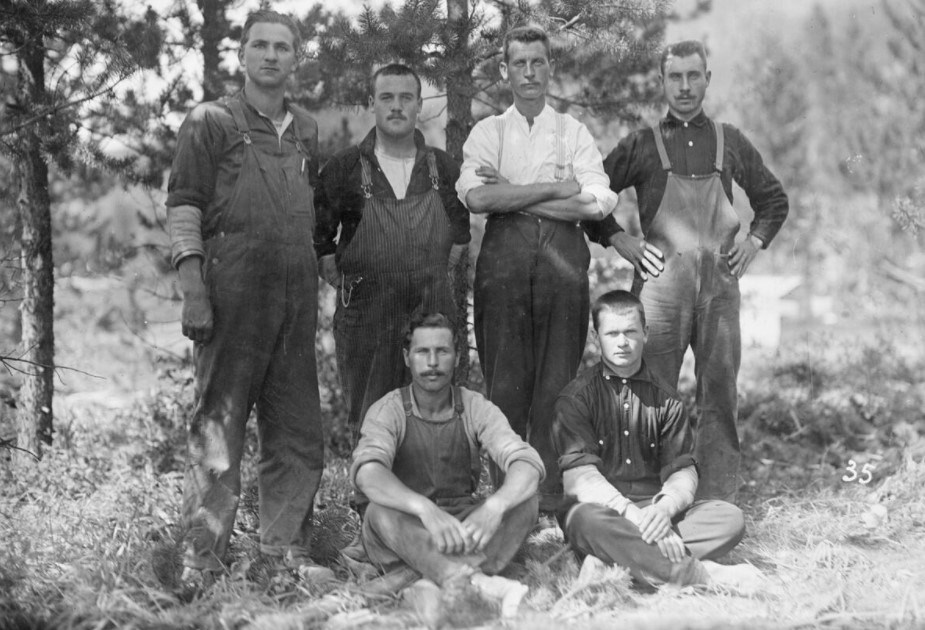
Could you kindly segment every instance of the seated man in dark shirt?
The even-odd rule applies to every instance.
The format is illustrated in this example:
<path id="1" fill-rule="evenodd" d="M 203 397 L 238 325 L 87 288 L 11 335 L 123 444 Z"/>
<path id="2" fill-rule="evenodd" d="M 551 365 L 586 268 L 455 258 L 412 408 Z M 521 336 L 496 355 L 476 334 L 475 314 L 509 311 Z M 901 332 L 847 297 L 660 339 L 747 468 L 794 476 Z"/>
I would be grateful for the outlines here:
<path id="1" fill-rule="evenodd" d="M 651 587 L 669 583 L 681 586 L 721 583 L 732 586 L 756 575 L 752 566 L 729 567 L 701 561 L 728 553 L 741 539 L 745 530 L 742 511 L 731 503 L 719 500 L 694 501 L 698 480 L 697 465 L 693 457 L 694 435 L 683 406 L 675 391 L 653 376 L 641 358 L 648 333 L 643 306 L 637 298 L 627 291 L 614 291 L 601 296 L 592 306 L 592 318 L 601 353 L 601 362 L 575 379 L 560 394 L 555 405 L 554 442 L 557 448 L 565 493 L 572 500 L 558 515 L 566 538 L 580 555 L 627 567 L 638 584 Z"/>

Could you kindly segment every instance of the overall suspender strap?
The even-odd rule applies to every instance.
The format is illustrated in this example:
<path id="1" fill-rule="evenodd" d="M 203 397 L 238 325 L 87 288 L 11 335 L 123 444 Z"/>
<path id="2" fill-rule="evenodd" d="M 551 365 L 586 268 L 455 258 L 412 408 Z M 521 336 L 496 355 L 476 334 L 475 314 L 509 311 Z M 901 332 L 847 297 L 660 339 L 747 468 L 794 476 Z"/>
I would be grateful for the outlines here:
<path id="1" fill-rule="evenodd" d="M 461 418 L 464 412 L 464 406 L 461 393 L 459 386 L 454 386 L 453 390 L 454 410 L 457 416 Z"/>
<path id="2" fill-rule="evenodd" d="M 555 134 L 556 148 L 556 163 L 554 176 L 556 181 L 564 181 L 566 171 L 565 158 L 564 125 L 564 114 L 556 112 L 556 130 Z"/>
<path id="3" fill-rule="evenodd" d="M 436 157 L 433 151 L 427 150 L 427 161 L 431 183 L 434 190 L 439 192 L 439 175 L 437 167 Z"/>
<path id="4" fill-rule="evenodd" d="M 401 395 L 404 409 L 406 417 L 410 417 L 413 415 L 412 410 L 413 407 L 411 397 L 411 385 L 401 388 Z"/>
<path id="5" fill-rule="evenodd" d="M 652 125 L 652 129 L 654 136 L 656 145 L 662 165 L 664 171 L 671 171 L 671 164 L 669 160 L 660 128 L 660 124 Z"/>
<path id="6" fill-rule="evenodd" d="M 716 150 L 715 167 L 716 171 L 722 173 L 724 154 L 724 132 L 722 123 L 718 122 L 712 122 L 716 136 Z"/>
<path id="7" fill-rule="evenodd" d="M 361 173 L 361 188 L 364 198 L 368 199 L 372 197 L 371 190 L 372 190 L 371 169 L 369 162 L 365 156 L 361 153 L 360 155 Z"/>
<path id="8" fill-rule="evenodd" d="M 232 115 L 235 125 L 242 136 L 246 144 L 251 144 L 251 139 L 249 133 L 250 130 L 246 120 L 241 102 L 236 98 L 230 98 L 226 103 Z"/>

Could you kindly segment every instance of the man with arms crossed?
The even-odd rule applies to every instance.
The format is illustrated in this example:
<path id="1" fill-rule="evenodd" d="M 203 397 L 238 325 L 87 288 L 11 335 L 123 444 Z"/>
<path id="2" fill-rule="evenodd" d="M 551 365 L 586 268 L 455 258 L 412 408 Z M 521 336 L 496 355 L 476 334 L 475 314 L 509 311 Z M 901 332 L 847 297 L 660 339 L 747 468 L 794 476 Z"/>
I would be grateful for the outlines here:
<path id="1" fill-rule="evenodd" d="M 312 244 L 314 223 L 313 186 L 316 176 L 317 126 L 307 113 L 284 99 L 286 84 L 300 58 L 301 39 L 297 25 L 288 16 L 264 10 L 249 15 L 243 28 L 239 58 L 245 73 L 245 88 L 235 96 L 197 106 L 182 124 L 168 188 L 168 218 L 173 254 L 183 295 L 182 332 L 194 342 L 196 401 L 191 423 L 182 517 L 186 529 L 183 580 L 197 587 L 209 583 L 222 568 L 241 492 L 240 466 L 248 416 L 256 404 L 260 454 L 258 471 L 260 551 L 313 582 L 328 581 L 334 574 L 309 560 L 313 503 L 323 469 L 323 440 L 316 367 L 317 267 Z"/>
<path id="2" fill-rule="evenodd" d="M 422 133 L 414 128 L 422 106 L 420 78 L 409 67 L 391 63 L 374 72 L 369 103 L 377 123 L 362 142 L 338 153 L 323 167 L 315 244 L 324 278 L 339 291 L 334 326 L 338 366 L 348 402 L 351 443 L 354 447 L 359 425 L 370 405 L 388 392 L 407 383 L 406 370 L 401 354 L 402 329 L 414 310 L 456 313 L 447 276 L 469 241 L 469 214 L 456 197 L 455 186 L 459 171 L 457 164 L 443 151 L 426 145 Z"/>
<path id="3" fill-rule="evenodd" d="M 474 127 L 464 146 L 464 161 L 457 187 L 460 197 L 472 213 L 489 213 L 477 264 L 474 291 L 476 341 L 489 399 L 499 406 L 517 433 L 528 440 L 542 456 L 548 474 L 540 490 L 540 510 L 554 511 L 560 489 L 551 439 L 552 407 L 556 395 L 575 375 L 586 343 L 588 317 L 588 268 L 590 256 L 582 227 L 598 238 L 599 220 L 612 212 L 617 202 L 602 167 L 602 159 L 587 128 L 572 117 L 558 113 L 546 103 L 546 91 L 551 72 L 549 38 L 543 30 L 528 25 L 506 33 L 500 73 L 510 84 L 515 104 L 502 114 L 484 119 Z"/>
<path id="4" fill-rule="evenodd" d="M 693 455 L 693 434 L 684 408 L 674 391 L 650 371 L 642 357 L 648 334 L 645 312 L 639 300 L 627 291 L 612 291 L 601 296 L 592 306 L 592 318 L 602 360 L 570 383 L 556 400 L 554 438 L 568 504 L 560 512 L 560 523 L 567 539 L 579 555 L 626 567 L 639 584 L 650 587 L 666 583 L 678 585 L 706 585 L 713 581 L 730 584 L 750 576 L 751 566 L 725 567 L 701 560 L 719 557 L 733 548 L 744 536 L 744 516 L 737 506 L 719 500 L 693 501 L 698 482 L 697 463 Z"/>
<path id="5" fill-rule="evenodd" d="M 660 71 L 669 114 L 656 127 L 635 131 L 621 141 L 604 162 L 615 193 L 631 186 L 636 187 L 643 239 L 619 231 L 610 241 L 618 252 L 637 267 L 637 280 L 648 280 L 641 292 L 653 334 L 646 348 L 646 362 L 653 371 L 676 388 L 685 350 L 692 346 L 696 362 L 696 399 L 700 414 L 696 429 L 696 452 L 701 478 L 698 497 L 736 501 L 740 447 L 737 435 L 737 378 L 741 352 L 738 283 L 757 253 L 771 242 L 788 214 L 788 200 L 781 184 L 764 164 L 759 153 L 736 127 L 710 120 L 703 112 L 702 102 L 711 77 L 702 43 L 688 40 L 665 48 Z M 746 238 L 735 242 L 740 222 L 731 204 L 733 180 L 745 190 L 755 215 Z"/>
<path id="6" fill-rule="evenodd" d="M 545 472 L 537 452 L 515 434 L 498 408 L 476 392 L 451 385 L 458 359 L 454 326 L 443 313 L 415 315 L 408 327 L 402 355 L 412 374 L 412 385 L 392 391 L 370 407 L 362 427 L 360 440 L 354 452 L 351 477 L 370 502 L 364 516 L 360 535 L 367 560 L 385 571 L 405 565 L 445 589 L 470 585 L 483 595 L 500 602 L 503 616 L 514 614 L 527 586 L 495 575 L 508 564 L 535 523 L 537 515 L 536 489 Z M 483 501 L 473 497 L 479 479 L 481 447 L 506 474 L 504 484 Z"/>

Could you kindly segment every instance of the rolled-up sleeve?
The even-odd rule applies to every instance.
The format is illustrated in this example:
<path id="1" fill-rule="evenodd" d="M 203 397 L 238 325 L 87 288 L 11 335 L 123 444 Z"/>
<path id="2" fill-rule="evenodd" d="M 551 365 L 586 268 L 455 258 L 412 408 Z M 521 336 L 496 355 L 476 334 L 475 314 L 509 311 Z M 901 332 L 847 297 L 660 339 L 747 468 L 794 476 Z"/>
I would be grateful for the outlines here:
<path id="1" fill-rule="evenodd" d="M 573 160 L 573 166 L 575 177 L 583 192 L 589 193 L 595 198 L 602 213 L 605 217 L 611 214 L 617 206 L 618 200 L 617 194 L 610 189 L 610 181 L 603 168 L 603 160 L 593 138 L 585 125 L 580 124 L 577 134 L 577 144 Z"/>
<path id="2" fill-rule="evenodd" d="M 351 482 L 356 486 L 356 473 L 365 463 L 378 462 L 391 471 L 397 450 L 404 437 L 404 413 L 399 390 L 394 390 L 375 403 L 369 408 L 361 427 L 360 438 L 353 452 L 353 461 L 349 473 Z"/>
<path id="3" fill-rule="evenodd" d="M 463 160 L 456 186 L 457 195 L 464 207 L 468 208 L 466 197 L 470 191 L 483 185 L 483 181 L 475 172 L 479 167 L 486 166 L 498 169 L 497 159 L 499 151 L 498 142 L 498 134 L 494 132 L 494 125 L 493 118 L 487 118 L 477 123 L 470 133 L 463 147 Z"/>
<path id="4" fill-rule="evenodd" d="M 502 470 L 506 472 L 514 462 L 522 461 L 532 466 L 538 471 L 541 481 L 547 474 L 538 452 L 513 431 L 507 419 L 499 408 L 479 394 L 474 394 L 465 406 L 478 443 L 483 446 L 494 463 Z"/>
<path id="5" fill-rule="evenodd" d="M 189 205 L 167 207 L 168 232 L 171 244 L 171 261 L 175 269 L 182 260 L 190 256 L 198 256 L 205 259 L 205 253 L 201 230 L 202 218 L 202 213 L 199 208 Z"/>

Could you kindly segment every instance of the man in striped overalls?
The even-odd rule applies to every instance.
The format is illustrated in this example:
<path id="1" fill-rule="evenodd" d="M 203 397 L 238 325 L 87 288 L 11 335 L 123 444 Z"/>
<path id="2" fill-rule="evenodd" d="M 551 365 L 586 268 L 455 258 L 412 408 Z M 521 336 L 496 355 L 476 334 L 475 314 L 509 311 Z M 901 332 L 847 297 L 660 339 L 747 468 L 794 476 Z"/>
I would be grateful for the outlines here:
<path id="1" fill-rule="evenodd" d="M 315 244 L 323 277 L 338 290 L 334 327 L 338 367 L 348 403 L 348 424 L 353 444 L 369 405 L 391 391 L 409 382 L 401 351 L 401 331 L 415 310 L 455 313 L 447 271 L 461 256 L 469 239 L 469 216 L 456 197 L 454 187 L 460 169 L 446 152 L 426 145 L 422 133 L 414 128 L 422 106 L 420 78 L 409 67 L 394 63 L 379 69 L 372 77 L 370 102 L 377 124 L 359 145 L 350 147 L 334 155 L 322 170 Z"/>

